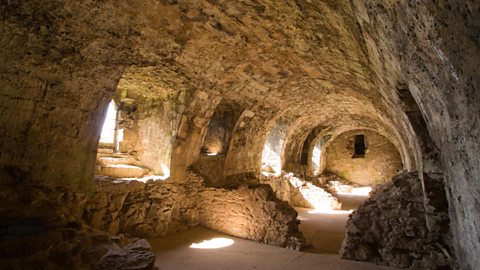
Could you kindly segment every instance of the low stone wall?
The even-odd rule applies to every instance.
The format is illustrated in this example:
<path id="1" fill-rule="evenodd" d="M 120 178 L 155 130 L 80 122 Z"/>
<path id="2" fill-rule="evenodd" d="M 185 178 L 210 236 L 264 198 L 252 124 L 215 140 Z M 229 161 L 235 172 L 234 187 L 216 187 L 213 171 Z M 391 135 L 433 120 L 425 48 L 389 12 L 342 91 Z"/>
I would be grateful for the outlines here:
<path id="1" fill-rule="evenodd" d="M 427 203 L 425 208 L 421 181 L 416 173 L 406 173 L 393 178 L 391 182 L 377 186 L 371 194 L 370 198 L 351 214 L 347 224 L 347 234 L 340 252 L 341 258 L 364 261 L 368 261 L 391 266 L 414 269 L 452 269 L 454 261 L 448 215 L 448 208 L 442 179 L 436 179 L 425 174 L 424 180 L 427 197 Z"/>
<path id="2" fill-rule="evenodd" d="M 283 175 L 279 176 L 262 176 L 259 182 L 270 185 L 275 193 L 277 198 L 287 202 L 293 206 L 308 208 L 327 209 L 340 209 L 341 205 L 336 198 L 332 196 L 332 194 L 312 182 L 301 179 L 292 175 Z"/>
<path id="3" fill-rule="evenodd" d="M 231 235 L 264 243 L 266 244 L 300 250 L 304 248 L 305 241 L 302 235 L 298 229 L 299 222 L 296 218 L 298 213 L 285 202 L 276 198 L 271 188 L 267 185 L 248 186 L 244 185 L 235 190 L 217 189 L 209 188 L 202 191 L 199 195 L 198 207 L 199 213 L 199 224 L 206 227 Z"/>
<path id="4" fill-rule="evenodd" d="M 2 250 L 10 250 L 13 246 L 13 251 L 0 254 L 0 269 L 15 269 L 11 267 L 1 267 L 20 263 L 20 258 L 31 258 L 34 262 L 48 261 L 58 266 L 77 266 L 89 263 L 98 263 L 101 270 L 104 265 L 110 265 L 126 260 L 144 264 L 145 260 L 155 259 L 145 247 L 139 253 L 127 245 L 135 243 L 129 240 L 134 237 L 153 238 L 180 231 L 200 225 L 231 235 L 277 246 L 299 250 L 303 249 L 305 242 L 298 228 L 297 212 L 286 203 L 277 199 L 270 187 L 265 185 L 245 186 L 234 189 L 205 188 L 204 179 L 190 172 L 184 182 L 158 181 L 149 181 L 145 183 L 135 181 L 125 182 L 99 181 L 97 190 L 89 194 L 49 188 L 20 183 L 15 186 L 1 187 L 0 198 L 4 203 L 0 209 L 0 237 Z M 93 260 L 86 261 L 78 252 L 92 249 L 101 249 Z M 67 259 L 56 262 L 50 253 L 56 250 L 59 245 L 62 255 Z M 93 243 L 89 237 L 98 234 L 105 235 L 102 243 Z M 120 239 L 113 235 L 125 235 L 121 245 L 111 239 Z M 79 249 L 69 242 L 81 242 L 83 246 Z M 151 269 L 152 265 L 147 263 L 143 269 Z M 23 243 L 38 243 L 42 245 L 32 244 L 23 246 Z M 15 254 L 15 247 L 22 252 Z M 119 251 L 123 256 L 115 256 Z"/>
<path id="5" fill-rule="evenodd" d="M 272 245 L 300 250 L 304 248 L 304 240 L 298 228 L 297 212 L 286 203 L 277 199 L 271 188 L 266 185 L 258 185 L 242 186 L 232 189 L 207 188 L 204 183 L 204 179 L 197 175 L 189 173 L 185 182 L 149 182 L 145 184 L 137 182 L 123 183 L 116 183 L 107 182 L 101 183 L 103 196 L 96 196 L 101 202 L 91 202 L 83 215 L 91 225 L 114 234 L 120 232 L 140 237 L 158 237 L 199 225 L 231 235 Z"/>

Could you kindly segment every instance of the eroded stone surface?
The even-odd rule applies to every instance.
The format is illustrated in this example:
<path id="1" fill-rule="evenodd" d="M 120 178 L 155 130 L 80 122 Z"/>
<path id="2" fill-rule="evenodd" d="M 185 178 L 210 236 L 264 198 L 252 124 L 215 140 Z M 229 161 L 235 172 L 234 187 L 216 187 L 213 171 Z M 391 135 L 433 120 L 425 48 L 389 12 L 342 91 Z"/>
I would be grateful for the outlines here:
<path id="1" fill-rule="evenodd" d="M 340 252 L 341 258 L 375 262 L 387 265 L 413 269 L 448 269 L 456 267 L 448 218 L 448 205 L 445 195 L 442 177 L 436 179 L 424 174 L 425 185 L 431 191 L 425 208 L 424 205 L 422 185 L 417 173 L 409 173 L 395 176 L 391 182 L 376 186 L 370 198 L 351 214 L 347 224 L 347 234 Z"/>
<path id="2" fill-rule="evenodd" d="M 62 205 L 65 201 L 61 192 L 51 190 L 39 190 L 31 189 L 26 191 L 35 196 L 44 195 L 31 201 L 35 206 L 28 205 L 21 201 L 17 201 L 15 206 L 2 209 L 0 244 L 0 268 L 5 269 L 125 269 L 153 270 L 155 258 L 148 243 L 145 239 L 137 240 L 122 234 L 115 236 L 91 227 L 68 210 L 73 210 Z M 49 210 L 45 212 L 44 204 L 48 204 Z M 77 197 L 77 203 L 82 203 L 82 199 Z M 50 197 L 49 201 L 45 202 L 45 197 Z"/>
<path id="3" fill-rule="evenodd" d="M 230 189 L 206 188 L 203 179 L 190 172 L 185 182 L 160 181 L 143 183 L 136 181 L 99 181 L 99 188 L 91 194 L 69 191 L 62 188 L 53 189 L 25 183 L 14 186 L 2 186 L 0 197 L 4 203 L 1 208 L 2 224 L 2 251 L 0 261 L 6 265 L 24 264 L 18 259 L 22 256 L 31 258 L 23 263 L 29 267 L 27 263 L 42 262 L 63 267 L 86 264 L 95 269 L 153 269 L 154 256 L 149 251 L 149 244 L 144 240 L 132 241 L 124 236 L 154 238 L 201 225 L 231 235 L 272 245 L 299 250 L 304 249 L 305 241 L 299 231 L 296 211 L 286 203 L 277 199 L 268 185 L 253 185 Z M 17 188 L 22 188 L 22 194 L 13 191 Z M 80 248 L 75 246 L 77 242 L 82 243 Z"/>

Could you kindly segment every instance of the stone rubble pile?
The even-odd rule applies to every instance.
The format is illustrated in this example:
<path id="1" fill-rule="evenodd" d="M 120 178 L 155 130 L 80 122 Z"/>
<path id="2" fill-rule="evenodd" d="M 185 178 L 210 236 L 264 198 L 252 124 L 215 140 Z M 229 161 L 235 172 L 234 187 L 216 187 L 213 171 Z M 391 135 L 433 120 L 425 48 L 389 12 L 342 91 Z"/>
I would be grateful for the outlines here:
<path id="1" fill-rule="evenodd" d="M 391 182 L 376 186 L 369 199 L 362 204 L 358 209 L 351 214 L 347 224 L 347 234 L 340 252 L 341 257 L 345 259 L 374 262 L 378 264 L 414 269 L 449 269 L 454 268 L 453 250 L 451 246 L 452 241 L 449 228 L 448 211 L 448 206 L 443 185 L 443 179 L 435 179 L 424 173 L 424 182 L 427 198 L 425 207 L 422 185 L 417 173 L 406 173 L 394 177 Z"/>
<path id="2" fill-rule="evenodd" d="M 78 220 L 68 213 L 54 205 L 49 205 L 53 208 L 50 212 L 44 208 L 18 208 L 14 211 L 8 211 L 2 212 L 0 243 L 0 269 L 123 269 L 150 270 L 154 269 L 155 255 L 151 252 L 151 248 L 147 240 L 130 237 L 126 237 L 123 233 L 115 236 L 93 228 Z"/>

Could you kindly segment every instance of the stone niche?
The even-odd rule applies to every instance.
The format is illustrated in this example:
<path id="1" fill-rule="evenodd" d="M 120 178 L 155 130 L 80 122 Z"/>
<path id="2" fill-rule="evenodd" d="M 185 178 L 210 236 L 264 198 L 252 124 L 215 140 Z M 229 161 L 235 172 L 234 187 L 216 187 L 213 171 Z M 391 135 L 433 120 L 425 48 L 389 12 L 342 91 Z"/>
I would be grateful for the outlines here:
<path id="1" fill-rule="evenodd" d="M 367 130 L 357 130 L 343 133 L 336 138 L 325 147 L 324 160 L 325 164 L 324 171 L 335 174 L 351 182 L 362 185 L 372 185 L 384 182 L 400 172 L 403 168 L 401 157 L 396 147 L 385 137 L 375 132 Z M 359 150 L 355 140 L 361 136 L 363 134 L 364 144 L 363 155 L 355 152 Z"/>
<path id="2" fill-rule="evenodd" d="M 193 170 L 202 176 L 205 180 L 207 185 L 212 186 L 221 186 L 225 184 L 224 170 L 226 157 L 233 132 L 239 118 L 243 111 L 243 108 L 235 102 L 224 98 L 217 106 L 214 113 L 211 118 L 201 147 L 201 153 L 199 157 L 192 166 Z"/>

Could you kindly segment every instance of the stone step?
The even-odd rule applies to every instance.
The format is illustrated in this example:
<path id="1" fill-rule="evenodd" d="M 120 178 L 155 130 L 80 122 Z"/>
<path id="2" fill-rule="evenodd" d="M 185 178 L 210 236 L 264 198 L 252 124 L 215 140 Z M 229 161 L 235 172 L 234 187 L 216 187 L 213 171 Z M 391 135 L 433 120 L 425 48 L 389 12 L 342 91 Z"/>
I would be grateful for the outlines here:
<path id="1" fill-rule="evenodd" d="M 110 156 L 105 156 L 97 157 L 97 165 L 106 165 L 121 164 L 139 166 L 139 162 L 132 157 L 127 155 L 125 156 L 121 156 L 121 157 L 109 155 Z"/>
<path id="2" fill-rule="evenodd" d="M 114 153 L 113 149 L 109 148 L 98 148 L 97 150 L 97 154 L 112 154 Z"/>
<path id="3" fill-rule="evenodd" d="M 97 174 L 102 175 L 109 176 L 115 178 L 139 178 L 149 173 L 149 170 L 138 166 L 126 164 L 110 164 L 106 165 L 98 165 L 97 168 Z"/>
<path id="4" fill-rule="evenodd" d="M 98 152 L 97 154 L 97 158 L 109 157 L 118 158 L 126 158 L 130 157 L 130 155 L 125 153 L 112 153 L 114 152 L 108 153 L 102 153 Z"/>

